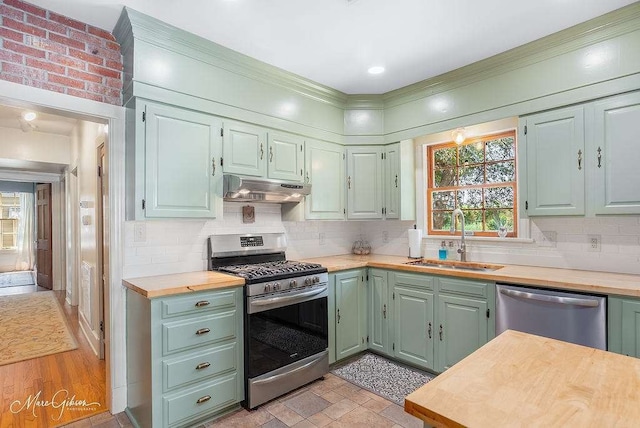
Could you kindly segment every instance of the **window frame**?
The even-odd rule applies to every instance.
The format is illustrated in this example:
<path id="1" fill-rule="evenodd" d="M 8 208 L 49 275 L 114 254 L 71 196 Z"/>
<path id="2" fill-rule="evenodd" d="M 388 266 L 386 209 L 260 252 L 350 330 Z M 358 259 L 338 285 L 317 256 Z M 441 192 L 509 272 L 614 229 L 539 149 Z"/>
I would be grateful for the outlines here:
<path id="1" fill-rule="evenodd" d="M 427 165 L 426 169 L 427 175 L 425 179 L 425 199 L 426 203 L 424 219 L 427 232 L 429 236 L 461 236 L 460 228 L 456 227 L 454 235 L 448 230 L 433 230 L 432 191 L 454 191 L 464 189 L 482 189 L 496 187 L 512 187 L 514 198 L 512 208 L 504 208 L 513 210 L 513 230 L 508 232 L 505 238 L 518 238 L 519 227 L 518 208 L 518 151 L 517 132 L 514 128 L 510 130 L 487 134 L 467 139 L 459 145 L 452 141 L 427 145 L 424 159 Z M 453 147 L 457 148 L 475 144 L 480 141 L 484 143 L 485 156 L 483 162 L 474 165 L 485 165 L 484 171 L 485 183 L 478 185 L 460 186 L 434 187 L 434 179 L 435 171 L 433 154 L 435 150 Z M 486 183 L 486 165 L 503 162 L 505 161 L 486 161 L 486 141 L 509 137 L 514 138 L 514 181 L 495 183 Z M 473 237 L 483 237 L 498 238 L 498 231 L 473 231 Z M 485 213 L 487 209 L 484 205 L 484 191 L 483 194 L 483 227 L 486 222 Z M 460 176 L 458 171 L 460 167 L 456 161 L 456 177 Z M 454 206 L 458 207 L 457 199 Z"/>

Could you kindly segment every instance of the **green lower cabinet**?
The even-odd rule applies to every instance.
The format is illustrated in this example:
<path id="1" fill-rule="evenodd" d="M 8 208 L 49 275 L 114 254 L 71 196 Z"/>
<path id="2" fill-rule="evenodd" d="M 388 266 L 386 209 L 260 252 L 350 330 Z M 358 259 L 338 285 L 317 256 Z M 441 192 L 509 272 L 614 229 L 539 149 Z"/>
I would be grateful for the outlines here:
<path id="1" fill-rule="evenodd" d="M 393 352 L 390 339 L 390 322 L 392 318 L 392 309 L 389 300 L 388 272 L 380 269 L 370 269 L 368 276 L 368 348 L 382 354 L 391 355 Z"/>
<path id="2" fill-rule="evenodd" d="M 449 368 L 488 342 L 487 301 L 472 298 L 453 296 L 441 294 L 438 298 L 438 319 L 437 334 L 439 342 L 438 347 L 438 362 L 435 370 L 441 372 Z"/>
<path id="3" fill-rule="evenodd" d="M 335 274 L 335 284 L 336 356 L 336 360 L 340 360 L 344 358 L 359 352 L 367 348 L 366 339 L 366 326 L 367 322 L 366 313 L 366 297 L 365 270 L 359 269 Z"/>
<path id="4" fill-rule="evenodd" d="M 394 311 L 395 315 L 394 324 L 394 356 L 399 359 L 424 368 L 434 368 L 434 342 L 433 338 L 434 330 L 434 294 L 430 292 L 398 286 L 393 288 L 394 300 Z"/>
<path id="5" fill-rule="evenodd" d="M 640 358 L 640 300 L 610 296 L 608 299 L 608 350 L 614 352 L 633 357 Z"/>

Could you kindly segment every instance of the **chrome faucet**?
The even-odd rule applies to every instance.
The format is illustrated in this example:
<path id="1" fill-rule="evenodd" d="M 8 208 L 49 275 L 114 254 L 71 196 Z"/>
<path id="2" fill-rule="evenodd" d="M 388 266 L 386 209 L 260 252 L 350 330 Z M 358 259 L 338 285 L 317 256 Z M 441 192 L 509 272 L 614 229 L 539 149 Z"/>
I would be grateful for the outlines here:
<path id="1" fill-rule="evenodd" d="M 465 224 L 464 215 L 461 209 L 457 208 L 452 212 L 451 223 L 451 228 L 450 230 L 452 234 L 456 232 L 456 219 L 459 215 L 461 223 L 461 241 L 459 249 L 457 251 L 460 255 L 460 262 L 466 262 L 466 254 L 465 231 Z"/>

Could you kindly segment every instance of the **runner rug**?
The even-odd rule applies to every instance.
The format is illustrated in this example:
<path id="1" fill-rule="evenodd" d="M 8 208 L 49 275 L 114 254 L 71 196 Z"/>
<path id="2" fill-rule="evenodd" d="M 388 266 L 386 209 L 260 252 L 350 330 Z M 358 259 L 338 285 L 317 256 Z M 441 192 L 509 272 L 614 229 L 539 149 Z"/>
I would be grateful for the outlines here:
<path id="1" fill-rule="evenodd" d="M 33 275 L 32 271 L 19 271 L 17 272 L 9 272 L 0 274 L 0 288 L 7 287 L 19 286 L 34 285 Z"/>
<path id="2" fill-rule="evenodd" d="M 7 296 L 0 297 L 0 366 L 56 353 L 77 349 L 77 343 L 67 325 L 64 313 L 53 291 L 41 292 Z"/>

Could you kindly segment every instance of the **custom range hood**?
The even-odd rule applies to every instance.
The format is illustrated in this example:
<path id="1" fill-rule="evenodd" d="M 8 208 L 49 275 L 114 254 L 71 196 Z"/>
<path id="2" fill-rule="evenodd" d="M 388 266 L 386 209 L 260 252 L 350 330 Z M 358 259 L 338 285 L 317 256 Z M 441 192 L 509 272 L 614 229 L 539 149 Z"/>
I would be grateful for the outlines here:
<path id="1" fill-rule="evenodd" d="M 259 178 L 252 178 L 229 174 L 225 174 L 223 178 L 224 188 L 224 200 L 230 201 L 247 202 L 282 203 L 299 203 L 311 190 L 311 185 L 307 184 L 294 182 Z"/>

